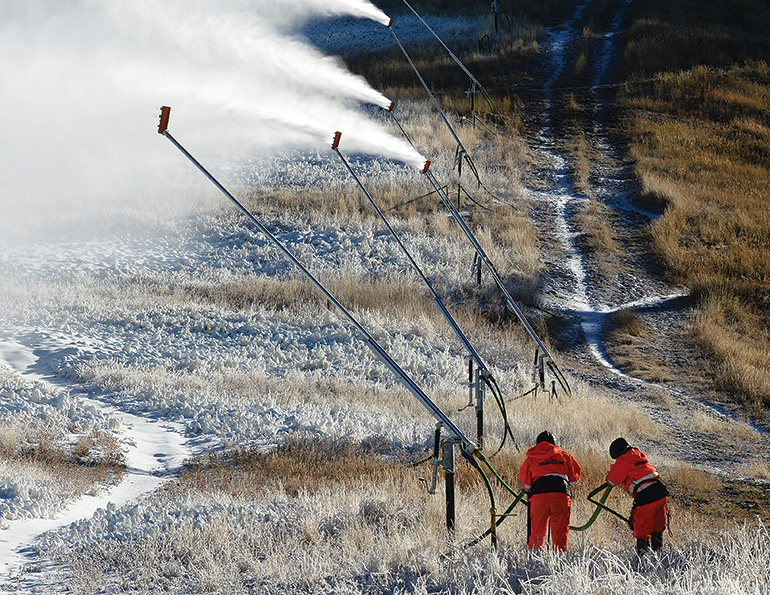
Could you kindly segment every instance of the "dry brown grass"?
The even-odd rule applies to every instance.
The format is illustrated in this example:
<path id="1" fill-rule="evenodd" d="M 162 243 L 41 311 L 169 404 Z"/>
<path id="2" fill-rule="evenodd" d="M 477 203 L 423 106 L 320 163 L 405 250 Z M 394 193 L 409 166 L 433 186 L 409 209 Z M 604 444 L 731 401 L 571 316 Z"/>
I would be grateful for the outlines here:
<path id="1" fill-rule="evenodd" d="M 634 337 L 646 336 L 647 330 L 645 325 L 637 315 L 630 310 L 624 309 L 612 313 L 610 320 L 613 330 L 624 335 Z"/>
<path id="2" fill-rule="evenodd" d="M 183 472 L 180 478 L 180 484 L 183 489 L 214 493 L 224 492 L 235 498 L 252 497 L 256 493 L 278 489 L 292 496 L 297 496 L 300 492 L 312 494 L 322 489 L 329 489 L 343 485 L 350 487 L 363 483 L 391 483 L 405 473 L 404 461 L 385 462 L 377 453 L 377 444 L 357 445 L 348 439 L 306 435 L 293 435 L 269 453 L 252 450 L 238 450 L 223 454 L 209 454 Z"/>
<path id="3" fill-rule="evenodd" d="M 755 478 L 767 481 L 770 481 L 770 461 L 767 460 L 767 457 L 758 457 L 743 465 L 740 469 L 740 473 L 748 477 Z"/>
<path id="4" fill-rule="evenodd" d="M 715 442 L 734 442 L 736 438 L 749 442 L 756 442 L 758 435 L 756 431 L 748 425 L 738 421 L 734 421 L 697 411 L 692 413 L 691 420 L 689 427 L 698 432 L 711 434 L 714 438 Z"/>
<path id="5" fill-rule="evenodd" d="M 573 184 L 576 189 L 586 196 L 591 196 L 590 178 L 591 168 L 591 158 L 589 153 L 589 149 L 586 137 L 582 130 L 578 129 L 575 133 L 575 137 L 571 147 L 574 176 Z"/>
<path id="6" fill-rule="evenodd" d="M 613 362 L 618 368 L 627 374 L 653 382 L 662 382 L 671 379 L 671 372 L 665 360 L 653 350 L 651 337 L 645 324 L 636 314 L 629 310 L 618 310 L 609 316 L 607 335 L 611 344 L 610 356 Z"/>
<path id="7" fill-rule="evenodd" d="M 661 75 L 653 81 L 635 87 L 624 97 L 628 106 L 642 110 L 632 119 L 633 155 L 646 195 L 666 204 L 664 214 L 651 229 L 653 245 L 676 280 L 690 287 L 699 298 L 702 306 L 692 337 L 717 361 L 714 372 L 719 387 L 737 395 L 756 413 L 770 404 L 770 341 L 767 334 L 770 327 L 770 249 L 766 240 L 770 231 L 770 216 L 765 206 L 770 182 L 770 67 L 762 62 L 719 70 L 698 67 L 684 73 Z"/>
<path id="8" fill-rule="evenodd" d="M 582 205 L 575 219 L 584 231 L 589 246 L 594 253 L 602 257 L 605 268 L 610 268 L 618 254 L 619 250 L 611 228 L 607 222 L 607 208 L 593 197 Z"/>
<path id="9" fill-rule="evenodd" d="M 633 159 L 647 199 L 666 210 L 651 230 L 652 243 L 674 279 L 692 288 L 702 304 L 692 337 L 715 361 L 712 371 L 718 387 L 739 397 L 753 412 L 763 413 L 770 403 L 769 362 L 765 354 L 770 352 L 770 283 L 770 249 L 767 242 L 770 224 L 766 203 L 770 179 L 770 68 L 765 61 L 770 47 L 767 25 L 770 14 L 768 3 L 733 0 L 692 3 L 686 0 L 673 0 L 667 3 L 638 5 L 625 52 L 626 69 L 632 80 L 621 94 L 622 103 L 636 111 L 629 121 Z"/>
<path id="10" fill-rule="evenodd" d="M 614 261 L 618 252 L 618 248 L 613 236 L 612 230 L 607 222 L 608 209 L 597 200 L 591 186 L 590 180 L 592 165 L 591 151 L 584 133 L 577 120 L 573 124 L 573 138 L 569 145 L 569 150 L 573 174 L 573 187 L 588 199 L 579 208 L 574 220 L 579 224 L 585 235 L 589 247 L 600 259 L 601 266 L 608 271 L 616 269 L 617 265 Z M 575 100 L 574 95 L 569 94 L 565 109 L 577 117 L 582 110 Z"/>
<path id="11" fill-rule="evenodd" d="M 9 460 L 20 460 L 53 467 L 65 468 L 69 466 L 99 466 L 116 469 L 124 465 L 124 456 L 120 445 L 114 435 L 108 432 L 94 430 L 77 438 L 72 446 L 69 442 L 70 437 L 63 429 L 35 420 L 21 422 L 12 419 L 0 424 L 0 457 Z"/>
<path id="12" fill-rule="evenodd" d="M 39 478 L 49 483 L 68 497 L 73 499 L 85 493 L 91 493 L 100 486 L 117 481 L 125 469 L 125 459 L 120 445 L 112 434 L 104 432 L 92 432 L 79 437 L 73 445 L 69 445 L 67 435 L 56 429 L 36 421 L 22 423 L 10 420 L 0 425 L 0 460 L 10 473 L 30 478 Z"/>
<path id="13" fill-rule="evenodd" d="M 721 480 L 701 470 L 695 469 L 686 465 L 679 464 L 671 467 L 665 467 L 661 466 L 659 471 L 665 478 L 665 482 L 671 494 L 676 494 L 675 500 L 682 505 L 689 507 L 697 507 L 712 503 L 719 495 L 722 484 Z"/>
<path id="14" fill-rule="evenodd" d="M 694 340 L 718 363 L 715 374 L 718 386 L 724 390 L 731 392 L 738 388 L 746 406 L 755 414 L 761 414 L 770 401 L 770 341 L 765 330 L 764 321 L 744 311 L 739 305 L 737 311 L 738 320 L 730 316 L 730 306 L 735 304 L 734 297 L 716 296 L 712 293 L 704 299 L 703 306 L 696 319 L 693 329 Z"/>

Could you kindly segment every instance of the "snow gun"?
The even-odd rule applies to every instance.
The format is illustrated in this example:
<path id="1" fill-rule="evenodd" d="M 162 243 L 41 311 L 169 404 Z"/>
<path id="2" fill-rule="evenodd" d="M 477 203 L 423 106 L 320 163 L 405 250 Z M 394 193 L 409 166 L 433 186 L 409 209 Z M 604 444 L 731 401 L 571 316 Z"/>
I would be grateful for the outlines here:
<path id="1" fill-rule="evenodd" d="M 436 441 L 441 447 L 433 451 L 443 458 L 435 463 L 444 467 L 446 486 L 446 524 L 451 534 L 455 529 L 455 446 L 459 447 L 462 457 L 481 475 L 490 499 L 490 528 L 468 545 L 475 545 L 487 536 L 491 537 L 492 548 L 497 548 L 497 524 L 509 516 L 511 510 L 524 498 L 524 492 L 519 493 L 512 489 L 492 466 L 477 445 L 463 433 L 420 387 L 391 357 L 361 324 L 263 224 L 249 211 L 201 164 L 169 133 L 170 107 L 164 105 L 161 109 L 158 133 L 166 137 L 214 186 L 232 202 L 283 255 L 295 265 L 358 332 L 371 351 L 399 380 L 437 421 Z M 497 515 L 494 492 L 490 481 L 481 464 L 489 470 L 497 480 L 515 499 L 503 515 Z M 333 141 L 332 148 L 338 148 L 341 134 L 337 133 Z M 438 438 L 442 429 L 448 433 L 447 439 L 439 442 Z"/>
<path id="2" fill-rule="evenodd" d="M 504 400 L 496 381 L 490 372 L 487 365 L 458 324 L 434 288 L 431 282 L 412 256 L 380 208 L 340 150 L 341 131 L 335 133 L 331 149 L 336 152 L 341 161 L 407 258 L 430 292 L 436 305 L 453 331 L 465 348 L 469 357 L 468 379 L 469 395 L 468 405 L 461 410 L 475 405 L 477 433 L 476 437 L 479 447 L 484 446 L 484 400 L 486 388 L 489 388 L 496 401 L 504 423 L 502 440 L 495 454 L 502 449 L 509 435 L 515 444 L 515 439 L 509 424 Z M 433 482 L 429 491 L 434 492 L 436 469 L 434 464 Z M 424 163 L 423 173 L 427 172 L 431 162 L 429 160 Z M 433 460 L 439 460 L 437 454 Z"/>
<path id="3" fill-rule="evenodd" d="M 451 201 L 444 186 L 440 185 L 433 173 L 429 169 L 431 161 L 427 161 L 422 171 L 433 188 L 433 193 L 437 193 L 452 218 L 457 224 L 475 251 L 474 266 L 478 276 L 478 284 L 481 282 L 482 267 L 486 268 L 503 295 L 503 299 L 506 310 L 514 314 L 535 344 L 536 348 L 533 375 L 534 389 L 519 396 L 523 396 L 537 390 L 538 386 L 546 387 L 545 372 L 546 367 L 554 377 L 551 383 L 551 394 L 556 395 L 556 383 L 558 383 L 564 393 L 571 397 L 572 392 L 568 381 L 547 348 L 541 340 L 507 290 L 493 264 L 473 232 L 465 222 L 457 207 Z M 456 158 L 459 167 L 465 157 L 476 174 L 475 167 L 469 158 L 467 152 L 449 123 L 444 116 L 445 122 L 456 139 L 458 148 Z M 386 111 L 407 141 L 414 146 L 409 136 L 394 113 L 395 102 L 392 102 Z"/>

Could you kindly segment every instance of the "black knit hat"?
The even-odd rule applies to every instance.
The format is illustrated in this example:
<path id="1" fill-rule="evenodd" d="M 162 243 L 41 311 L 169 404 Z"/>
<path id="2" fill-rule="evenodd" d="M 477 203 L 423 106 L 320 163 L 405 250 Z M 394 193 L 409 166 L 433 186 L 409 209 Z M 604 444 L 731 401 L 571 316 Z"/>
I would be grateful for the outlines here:
<path id="1" fill-rule="evenodd" d="M 555 445 L 555 440 L 552 434 L 548 431 L 543 431 L 538 435 L 536 439 L 536 443 L 544 442 L 548 442 Z"/>
<path id="2" fill-rule="evenodd" d="M 620 437 L 613 441 L 610 445 L 609 450 L 610 456 L 614 459 L 616 459 L 623 454 L 630 448 L 631 448 L 627 441 L 624 438 Z"/>

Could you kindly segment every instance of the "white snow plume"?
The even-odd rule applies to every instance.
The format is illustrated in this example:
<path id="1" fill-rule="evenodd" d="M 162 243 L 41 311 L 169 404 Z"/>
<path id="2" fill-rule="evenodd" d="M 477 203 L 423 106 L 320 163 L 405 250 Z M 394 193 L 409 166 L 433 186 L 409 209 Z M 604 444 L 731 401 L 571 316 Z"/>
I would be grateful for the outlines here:
<path id="1" fill-rule="evenodd" d="M 394 138 L 359 109 L 363 102 L 385 107 L 391 102 L 361 78 L 348 72 L 340 60 L 320 53 L 291 32 L 304 21 L 329 14 L 351 14 L 383 21 L 388 17 L 364 0 L 332 0 L 325 2 L 290 0 L 191 0 L 111 2 L 107 0 L 5 0 L 0 5 L 0 54 L 4 56 L 0 79 L 0 129 L 4 141 L 0 156 L 3 190 L 0 200 L 5 222 L 12 228 L 38 214 L 48 221 L 72 216 L 99 218 L 114 205 L 140 210 L 159 205 L 159 197 L 178 192 L 179 180 L 167 172 L 187 175 L 199 182 L 196 174 L 182 163 L 183 158 L 156 134 L 160 105 L 172 105 L 171 131 L 191 152 L 209 164 L 253 152 L 288 147 L 327 151 L 336 130 L 344 130 L 352 147 L 419 166 L 425 160 L 407 144 Z"/>
<path id="2" fill-rule="evenodd" d="M 362 18 L 367 18 L 388 26 L 391 19 L 382 11 L 366 0 L 284 0 L 280 2 L 272 3 L 268 2 L 260 4 L 259 10 L 261 14 L 270 16 L 277 21 L 284 17 L 288 17 L 292 23 L 300 19 L 307 19 L 319 15 L 331 17 L 347 15 Z"/>

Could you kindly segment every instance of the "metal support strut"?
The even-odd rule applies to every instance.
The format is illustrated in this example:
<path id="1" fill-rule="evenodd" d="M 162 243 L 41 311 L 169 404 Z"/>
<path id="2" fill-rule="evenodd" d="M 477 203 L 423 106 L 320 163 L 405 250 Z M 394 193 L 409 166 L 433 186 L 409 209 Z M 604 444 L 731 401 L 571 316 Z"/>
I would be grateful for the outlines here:
<path id="1" fill-rule="evenodd" d="M 446 512 L 446 524 L 449 534 L 453 534 L 456 526 L 455 507 L 455 445 L 458 441 L 454 438 L 449 438 L 444 443 L 444 457 L 441 463 L 445 471 Z"/>
<path id="2" fill-rule="evenodd" d="M 452 436 L 444 441 L 441 437 L 442 424 L 437 422 L 435 430 L 434 437 L 432 468 L 432 477 L 428 490 L 428 494 L 435 494 L 438 481 L 438 467 L 444 467 L 446 504 L 446 522 L 447 530 L 451 535 L 455 529 L 455 445 L 460 442 Z M 421 481 L 427 481 L 421 477 Z"/>

